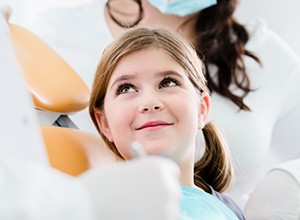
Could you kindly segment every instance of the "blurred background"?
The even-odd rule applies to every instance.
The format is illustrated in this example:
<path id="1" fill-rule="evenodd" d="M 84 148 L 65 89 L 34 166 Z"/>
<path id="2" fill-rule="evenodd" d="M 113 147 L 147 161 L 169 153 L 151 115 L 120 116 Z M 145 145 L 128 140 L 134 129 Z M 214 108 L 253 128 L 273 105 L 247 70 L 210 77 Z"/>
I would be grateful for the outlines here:
<path id="1" fill-rule="evenodd" d="M 243 23 L 247 22 L 250 18 L 256 17 L 260 17 L 266 20 L 269 26 L 277 33 L 300 55 L 300 25 L 298 24 L 300 20 L 300 0 L 294 0 L 240 0 L 238 9 L 236 12 L 236 17 Z M 8 4 L 12 7 L 14 12 L 11 21 L 19 24 L 25 26 L 29 25 L 36 16 L 38 14 L 52 7 L 69 6 L 74 6 L 82 4 L 92 3 L 94 1 L 106 1 L 104 0 L 0 0 L 0 3 Z"/>

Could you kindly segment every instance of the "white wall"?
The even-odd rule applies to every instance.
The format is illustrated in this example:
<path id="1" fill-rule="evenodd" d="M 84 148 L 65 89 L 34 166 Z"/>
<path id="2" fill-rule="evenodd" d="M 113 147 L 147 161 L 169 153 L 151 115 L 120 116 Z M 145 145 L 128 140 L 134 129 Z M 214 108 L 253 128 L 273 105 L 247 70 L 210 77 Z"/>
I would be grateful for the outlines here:
<path id="1" fill-rule="evenodd" d="M 36 15 L 48 9 L 53 7 L 68 6 L 72 6 L 89 3 L 96 0 L 0 0 L 0 4 L 6 4 L 10 5 L 13 9 L 13 14 L 11 18 L 11 21 L 15 23 L 22 24 L 20 25 L 26 26 L 32 22 Z"/>
<path id="2" fill-rule="evenodd" d="M 244 22 L 253 17 L 260 17 L 265 19 L 268 23 L 270 27 L 282 37 L 285 41 L 289 43 L 294 50 L 300 55 L 300 0 L 240 0 L 239 6 L 236 12 L 236 17 L 240 20 Z"/>
<path id="3" fill-rule="evenodd" d="M 287 42 L 292 46 L 296 52 L 300 55 L 300 24 L 297 23 L 300 22 L 300 0 L 240 0 L 239 6 L 236 15 L 242 22 L 246 22 L 250 17 L 259 17 L 264 18 L 272 29 L 276 32 Z M 98 0 L 0 0 L 0 3 L 5 3 L 9 4 L 13 7 L 14 13 L 12 17 L 12 21 L 26 26 L 38 13 L 50 7 L 75 5 L 92 2 Z"/>

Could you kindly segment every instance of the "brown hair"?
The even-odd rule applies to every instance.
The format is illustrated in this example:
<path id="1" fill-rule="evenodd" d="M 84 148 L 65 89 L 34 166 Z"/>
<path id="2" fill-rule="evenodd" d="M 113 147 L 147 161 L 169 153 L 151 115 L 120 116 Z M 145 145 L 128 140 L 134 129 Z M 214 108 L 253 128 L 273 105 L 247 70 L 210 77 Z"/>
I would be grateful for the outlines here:
<path id="1" fill-rule="evenodd" d="M 195 29 L 195 34 L 197 37 L 197 42 L 195 46 L 198 50 L 198 56 L 205 56 L 204 62 L 206 67 L 207 74 L 206 76 L 209 88 L 212 93 L 214 91 L 231 100 L 242 110 L 250 111 L 250 109 L 243 100 L 252 90 L 250 81 L 247 75 L 245 64 L 243 56 L 247 56 L 253 59 L 260 64 L 260 60 L 251 52 L 246 49 L 245 46 L 249 39 L 248 33 L 244 26 L 238 23 L 233 16 L 235 10 L 237 5 L 237 0 L 218 0 L 216 5 L 203 10 L 198 14 Z M 233 84 L 244 92 L 241 95 L 233 94 L 229 87 Z M 209 64 L 211 64 L 217 67 L 217 75 L 213 78 L 208 68 Z"/>
<path id="2" fill-rule="evenodd" d="M 123 159 L 121 155 L 114 144 L 107 139 L 101 132 L 98 126 L 95 114 L 95 109 L 104 110 L 104 101 L 108 84 L 114 69 L 119 61 L 124 57 L 135 52 L 148 48 L 158 48 L 164 51 L 168 54 L 184 68 L 189 79 L 199 94 L 204 93 L 210 94 L 206 84 L 206 80 L 204 75 L 203 64 L 192 47 L 182 38 L 166 30 L 160 29 L 138 28 L 128 30 L 113 42 L 107 46 L 103 53 L 97 69 L 93 85 L 90 99 L 89 112 L 94 124 L 108 146 L 120 159 Z M 195 184 L 202 188 L 206 189 L 202 182 L 209 184 L 218 191 L 222 191 L 226 189 L 231 179 L 231 167 L 226 149 L 223 142 L 214 126 L 209 122 L 203 130 L 206 143 L 206 152 L 202 158 L 195 165 Z"/>
<path id="3" fill-rule="evenodd" d="M 207 75 L 206 75 L 208 87 L 211 92 L 215 92 L 229 99 L 233 102 L 242 110 L 250 111 L 250 107 L 244 102 L 244 98 L 252 91 L 250 79 L 247 74 L 243 56 L 247 56 L 253 59 L 261 65 L 259 58 L 245 48 L 245 46 L 249 39 L 249 35 L 244 26 L 237 22 L 233 15 L 237 5 L 237 0 L 218 0 L 217 4 L 203 10 L 196 14 L 196 22 L 194 30 L 193 37 L 196 40 L 194 45 L 200 58 L 204 57 L 203 61 L 205 64 Z M 139 5 L 140 9 L 138 20 L 130 25 L 123 25 L 112 16 L 112 19 L 119 25 L 124 28 L 133 27 L 141 21 L 143 17 L 143 9 L 141 0 L 134 0 Z M 229 88 L 232 84 L 242 91 L 242 94 L 236 94 Z M 210 72 L 209 65 L 215 66 L 217 70 L 216 75 Z M 181 25 L 183 26 L 190 20 L 188 20 Z"/>

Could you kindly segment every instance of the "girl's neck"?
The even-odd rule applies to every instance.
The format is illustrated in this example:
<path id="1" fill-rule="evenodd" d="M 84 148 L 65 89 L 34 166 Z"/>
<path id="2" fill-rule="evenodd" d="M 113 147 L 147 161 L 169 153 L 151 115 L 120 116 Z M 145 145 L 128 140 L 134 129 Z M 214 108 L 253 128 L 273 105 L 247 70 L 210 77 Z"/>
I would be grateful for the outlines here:
<path id="1" fill-rule="evenodd" d="M 194 162 L 193 160 L 189 160 L 186 162 L 182 163 L 178 163 L 180 170 L 180 184 L 184 186 L 195 187 L 196 187 L 194 183 Z"/>

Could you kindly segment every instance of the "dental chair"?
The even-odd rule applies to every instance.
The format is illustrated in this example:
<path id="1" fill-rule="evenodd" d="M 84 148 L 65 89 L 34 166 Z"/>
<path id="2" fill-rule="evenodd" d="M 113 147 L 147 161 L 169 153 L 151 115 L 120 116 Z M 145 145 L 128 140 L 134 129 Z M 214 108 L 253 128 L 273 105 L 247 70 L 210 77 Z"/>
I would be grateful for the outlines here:
<path id="1" fill-rule="evenodd" d="M 90 92 L 84 82 L 70 66 L 53 50 L 45 43 L 33 33 L 18 25 L 9 23 L 9 27 L 13 48 L 20 66 L 28 89 L 32 97 L 34 105 L 33 107 L 38 115 L 40 131 L 45 145 L 49 161 L 51 166 L 65 173 L 76 176 L 93 167 L 116 162 L 116 158 L 112 151 L 107 147 L 99 136 L 79 130 L 68 116 L 86 108 L 88 104 Z"/>
<path id="2" fill-rule="evenodd" d="M 44 42 L 34 34 L 23 27 L 13 24 L 9 24 L 13 45 L 25 78 L 29 90 L 32 95 L 35 107 L 41 124 L 48 125 L 55 125 L 63 127 L 71 127 L 76 128 L 76 126 L 70 119 L 68 115 L 78 112 L 86 108 L 88 104 L 90 92 L 87 86 L 74 70 L 53 50 Z"/>
<path id="3" fill-rule="evenodd" d="M 53 126 L 41 126 L 41 132 L 46 146 L 46 150 L 51 166 L 58 169 L 63 172 L 71 175 L 76 176 L 93 167 L 106 165 L 111 163 L 116 162 L 116 157 L 108 147 L 107 148 L 101 138 L 93 134 L 81 131 L 77 129 L 63 127 Z"/>

